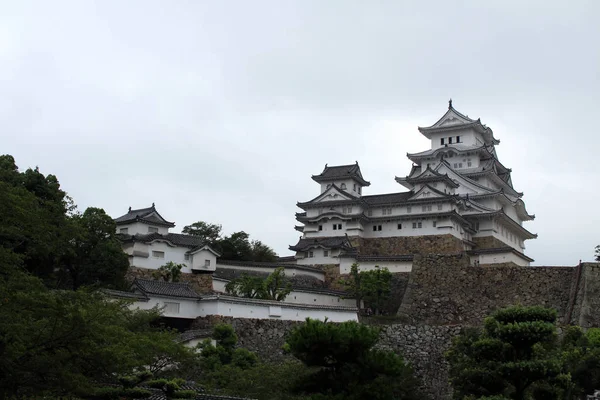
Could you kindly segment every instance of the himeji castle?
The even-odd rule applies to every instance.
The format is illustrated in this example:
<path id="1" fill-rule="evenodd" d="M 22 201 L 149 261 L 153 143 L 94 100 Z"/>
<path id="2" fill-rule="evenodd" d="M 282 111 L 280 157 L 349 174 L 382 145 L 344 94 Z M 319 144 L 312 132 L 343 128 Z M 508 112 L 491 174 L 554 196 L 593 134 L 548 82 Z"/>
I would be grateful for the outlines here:
<path id="1" fill-rule="evenodd" d="M 341 273 L 347 272 L 349 265 L 357 261 L 362 265 L 384 265 L 395 271 L 410 270 L 411 259 L 418 253 L 451 254 L 466 252 L 474 265 L 509 263 L 526 266 L 533 260 L 525 254 L 525 240 L 538 237 L 523 226 L 523 222 L 535 219 L 527 211 L 520 192 L 513 187 L 510 169 L 503 165 L 498 158 L 495 147 L 501 142 L 494 137 L 493 131 L 479 120 L 473 120 L 454 109 L 451 100 L 447 111 L 432 127 L 418 127 L 419 132 L 432 142 L 429 150 L 406 155 L 414 163 L 408 176 L 394 178 L 406 190 L 393 193 L 363 196 L 363 189 L 371 184 L 362 175 L 359 164 L 326 166 L 321 173 L 311 178 L 320 185 L 320 194 L 311 200 L 296 204 L 304 211 L 296 214 L 296 218 L 301 224 L 295 229 L 303 233 L 297 244 L 291 246 L 298 264 L 339 264 Z"/>

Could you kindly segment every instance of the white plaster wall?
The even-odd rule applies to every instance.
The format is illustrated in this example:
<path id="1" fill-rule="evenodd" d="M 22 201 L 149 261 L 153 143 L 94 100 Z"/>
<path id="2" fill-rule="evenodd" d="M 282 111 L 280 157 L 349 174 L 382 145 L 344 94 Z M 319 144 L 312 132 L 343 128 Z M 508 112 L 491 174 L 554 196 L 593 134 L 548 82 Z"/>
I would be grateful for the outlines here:
<path id="1" fill-rule="evenodd" d="M 154 242 L 148 245 L 141 243 L 135 243 L 134 250 L 144 251 L 148 253 L 149 257 L 146 258 L 137 256 L 133 257 L 131 265 L 138 267 L 150 269 L 156 269 L 170 261 L 185 265 L 185 267 L 180 271 L 187 273 L 192 273 L 191 265 L 191 261 L 185 261 L 185 253 L 190 249 L 182 247 L 173 247 L 164 242 Z M 152 256 L 152 251 L 160 251 L 164 252 L 164 258 L 157 258 Z"/>
<path id="2" fill-rule="evenodd" d="M 302 265 L 325 264 L 337 264 L 339 261 L 338 257 L 340 252 L 339 250 L 326 250 L 322 248 L 313 248 L 303 253 L 305 253 L 304 257 L 297 260 L 297 264 Z M 306 256 L 306 253 L 310 253 L 311 251 L 314 257 Z M 325 256 L 325 251 L 328 251 L 328 256 Z"/>
<path id="3" fill-rule="evenodd" d="M 478 260 L 480 264 L 492 264 L 509 262 L 513 262 L 518 265 L 523 266 L 529 266 L 530 262 L 513 253 L 507 252 L 508 253 L 488 254 L 482 254 L 475 256 L 475 260 Z"/>
<path id="4" fill-rule="evenodd" d="M 132 303 L 130 307 L 134 309 L 148 310 L 153 308 L 156 306 L 163 309 L 165 302 L 174 303 L 179 303 L 179 313 L 172 313 L 163 311 L 163 316 L 167 317 L 191 319 L 197 318 L 199 310 L 198 309 L 198 301 L 193 299 L 175 298 L 152 297 L 147 301 L 140 301 Z"/>
<path id="5" fill-rule="evenodd" d="M 303 321 L 309 317 L 315 319 L 323 320 L 326 318 L 332 322 L 357 321 L 358 319 L 356 310 L 348 309 L 333 309 L 303 308 L 293 305 L 280 302 L 276 304 L 254 303 L 233 298 L 222 296 L 218 299 L 205 299 L 200 302 L 201 316 L 212 315 L 218 315 L 239 318 L 276 319 L 298 321 Z"/>
<path id="6" fill-rule="evenodd" d="M 320 184 L 321 193 L 324 193 L 327 189 L 329 184 L 333 183 L 339 188 L 341 188 L 342 183 L 346 184 L 346 190 L 343 190 L 346 192 L 354 196 L 360 196 L 359 191 L 359 189 L 360 185 L 353 180 L 351 179 L 346 179 L 344 180 L 337 180 L 333 182 L 329 182 L 323 183 Z M 354 184 L 356 184 L 357 185 L 356 190 L 354 190 Z"/>
<path id="7" fill-rule="evenodd" d="M 117 233 L 120 233 L 122 228 L 128 228 L 127 234 L 131 235 L 140 234 L 148 234 L 148 227 L 153 227 L 158 228 L 158 233 L 163 234 L 167 234 L 169 229 L 170 228 L 156 225 L 149 225 L 144 223 L 138 222 L 133 222 L 135 223 L 120 225 L 117 226 Z"/>
<path id="8" fill-rule="evenodd" d="M 190 261 L 187 263 L 191 262 L 191 269 L 195 270 L 204 271 L 216 271 L 217 260 L 216 256 L 211 252 L 207 250 L 202 250 L 190 255 Z M 210 263 L 210 266 L 205 266 L 207 259 Z"/>
<path id="9" fill-rule="evenodd" d="M 477 145 L 476 139 L 476 135 L 479 136 L 482 142 L 481 136 L 471 129 L 465 130 L 455 130 L 457 131 L 439 133 L 431 135 L 431 149 L 437 149 L 445 146 L 441 144 L 440 138 L 445 138 L 444 144 L 448 144 L 448 136 L 453 138 L 452 144 L 456 144 L 456 136 L 460 136 L 460 144 L 465 145 Z"/>
<path id="10" fill-rule="evenodd" d="M 359 271 L 367 271 L 375 269 L 377 265 L 382 268 L 384 267 L 388 269 L 391 273 L 410 272 L 412 269 L 412 261 L 363 261 L 359 263 Z M 352 258 L 340 258 L 340 274 L 346 274 L 350 273 L 352 264 L 356 261 Z"/>
<path id="11" fill-rule="evenodd" d="M 318 271 L 309 271 L 302 269 L 295 268 L 292 266 L 285 266 L 285 276 L 292 277 L 298 275 L 309 276 L 313 277 L 322 281 L 324 281 L 324 272 Z M 217 260 L 217 269 L 227 269 L 242 270 L 258 272 L 271 273 L 275 271 L 275 267 L 259 266 L 251 266 L 253 267 L 239 265 L 235 265 L 219 264 Z"/>
<path id="12" fill-rule="evenodd" d="M 354 307 L 356 303 L 354 299 L 345 299 L 333 294 L 319 293 L 300 290 L 292 290 L 284 301 L 285 303 L 300 304 L 325 305 L 336 306 Z M 225 287 L 227 283 L 227 281 L 217 278 L 213 278 L 213 291 L 221 293 L 226 293 Z"/>
<path id="13" fill-rule="evenodd" d="M 388 222 L 378 222 L 366 225 L 362 236 L 366 238 L 394 237 L 421 236 L 430 235 L 449 234 L 461 238 L 460 230 L 454 228 L 451 230 L 440 230 L 443 226 L 448 226 L 447 221 L 437 220 L 437 226 L 433 228 L 433 223 L 434 219 L 417 219 L 413 220 L 400 220 Z M 382 225 L 382 231 L 373 231 L 373 225 Z M 422 222 L 422 228 L 413 228 L 413 222 L 417 223 Z M 398 224 L 402 223 L 402 229 L 398 229 Z"/>

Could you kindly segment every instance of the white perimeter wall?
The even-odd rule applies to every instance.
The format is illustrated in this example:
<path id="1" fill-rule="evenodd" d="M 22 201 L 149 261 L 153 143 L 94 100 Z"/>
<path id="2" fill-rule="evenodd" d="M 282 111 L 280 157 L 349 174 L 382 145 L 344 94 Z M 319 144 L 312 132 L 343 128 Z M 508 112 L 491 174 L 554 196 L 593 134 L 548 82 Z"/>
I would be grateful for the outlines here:
<path id="1" fill-rule="evenodd" d="M 392 273 L 406 272 L 410 272 L 412 269 L 412 261 L 364 261 L 359 263 L 359 271 L 367 271 L 375 269 L 377 265 L 382 268 L 385 267 Z M 355 260 L 351 258 L 341 258 L 340 267 L 340 274 L 349 274 L 351 270 L 351 267 Z"/>
<path id="2" fill-rule="evenodd" d="M 259 272 L 268 273 L 272 273 L 276 269 L 275 267 L 259 266 L 254 266 L 232 265 L 221 264 L 217 262 L 217 269 L 226 269 L 241 270 Z M 295 268 L 292 266 L 285 266 L 285 276 L 292 277 L 298 275 L 310 276 L 320 280 L 320 281 L 324 281 L 324 272 L 318 271 L 312 271 L 301 269 Z"/>
<path id="3" fill-rule="evenodd" d="M 131 308 L 138 308 L 142 310 L 148 310 L 156 307 L 161 308 L 165 307 L 165 303 L 175 303 L 179 304 L 179 312 L 168 312 L 168 310 L 171 306 L 164 308 L 162 315 L 166 317 L 193 319 L 198 318 L 198 300 L 194 299 L 175 298 L 152 297 L 147 301 L 139 301 L 132 303 Z"/>
<path id="4" fill-rule="evenodd" d="M 322 305 L 350 307 L 355 307 L 356 303 L 355 299 L 345 299 L 337 295 L 317 292 L 312 292 L 309 290 L 293 290 L 284 300 L 285 303 L 299 304 Z M 226 294 L 225 287 L 228 281 L 217 278 L 213 278 L 213 291 Z"/>
<path id="5" fill-rule="evenodd" d="M 298 321 L 303 321 L 307 318 L 323 320 L 326 318 L 330 321 L 335 322 L 342 322 L 351 320 L 356 321 L 358 320 L 356 308 L 349 309 L 344 308 L 340 309 L 311 308 L 280 302 L 267 302 L 248 299 L 241 299 L 222 296 L 217 299 L 205 299 L 201 301 L 200 305 L 202 316 L 211 315 L 219 315 L 240 318 L 274 319 Z"/>
<path id="6" fill-rule="evenodd" d="M 358 321 L 357 310 L 353 308 L 342 307 L 338 308 L 312 307 L 280 302 L 236 298 L 224 296 L 201 299 L 199 300 L 153 297 L 148 301 L 140 301 L 132 303 L 130 308 L 148 310 L 155 306 L 163 307 L 165 302 L 179 303 L 179 313 L 170 313 L 163 310 L 163 315 L 167 317 L 191 319 L 211 315 L 227 316 L 237 318 L 276 319 L 298 321 L 303 321 L 308 318 L 323 320 L 327 317 L 331 322 Z"/>
<path id="7" fill-rule="evenodd" d="M 481 264 L 492 264 L 509 262 L 513 262 L 520 266 L 529 266 L 530 262 L 511 252 L 505 252 L 507 253 L 486 254 L 482 254 L 472 257 L 472 261 L 477 260 Z"/>

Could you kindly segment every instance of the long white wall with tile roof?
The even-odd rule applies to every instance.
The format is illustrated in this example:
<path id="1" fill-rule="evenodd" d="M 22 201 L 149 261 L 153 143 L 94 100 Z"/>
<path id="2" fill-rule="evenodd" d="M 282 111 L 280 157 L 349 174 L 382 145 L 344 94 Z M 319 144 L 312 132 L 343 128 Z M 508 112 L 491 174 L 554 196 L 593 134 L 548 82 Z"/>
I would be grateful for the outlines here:
<path id="1" fill-rule="evenodd" d="M 297 288 L 292 290 L 288 296 L 284 299 L 283 303 L 302 304 L 325 306 L 337 306 L 354 307 L 356 303 L 355 299 L 345 298 L 342 294 L 326 293 L 317 290 L 313 291 L 309 289 L 301 289 Z M 217 278 L 213 278 L 213 291 L 223 294 L 226 293 L 225 287 L 229 280 Z"/>
<path id="2" fill-rule="evenodd" d="M 301 304 L 230 297 L 222 295 L 208 296 L 199 300 L 193 299 L 147 295 L 150 298 L 146 301 L 136 301 L 130 304 L 130 308 L 146 310 L 156 307 L 162 309 L 162 316 L 173 318 L 193 319 L 213 315 L 225 316 L 237 318 L 278 319 L 282 320 L 303 321 L 308 318 L 324 320 L 326 318 L 333 322 L 358 321 L 357 308 L 350 306 L 346 307 L 340 306 Z"/>

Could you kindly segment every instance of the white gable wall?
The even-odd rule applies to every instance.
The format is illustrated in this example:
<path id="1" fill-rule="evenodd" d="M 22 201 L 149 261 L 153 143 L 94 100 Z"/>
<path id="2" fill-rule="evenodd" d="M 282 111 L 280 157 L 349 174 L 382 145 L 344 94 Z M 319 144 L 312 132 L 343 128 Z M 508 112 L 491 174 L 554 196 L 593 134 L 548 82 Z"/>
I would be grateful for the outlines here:
<path id="1" fill-rule="evenodd" d="M 145 223 L 139 222 L 132 222 L 134 223 L 127 224 L 117 225 L 117 233 L 126 233 L 130 235 L 141 234 L 145 235 L 150 233 L 152 233 L 148 231 L 149 227 L 153 227 L 158 229 L 158 233 L 163 234 L 167 234 L 170 228 L 166 227 L 157 225 L 150 225 Z M 123 232 L 122 229 L 127 229 L 127 232 Z"/>

